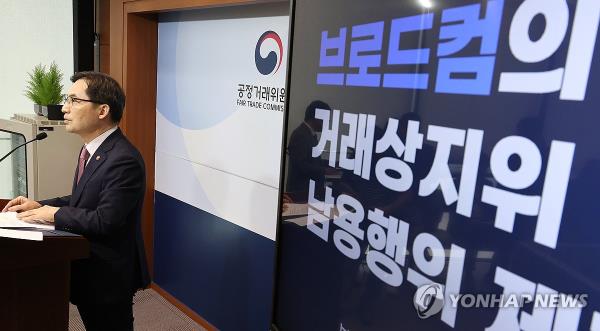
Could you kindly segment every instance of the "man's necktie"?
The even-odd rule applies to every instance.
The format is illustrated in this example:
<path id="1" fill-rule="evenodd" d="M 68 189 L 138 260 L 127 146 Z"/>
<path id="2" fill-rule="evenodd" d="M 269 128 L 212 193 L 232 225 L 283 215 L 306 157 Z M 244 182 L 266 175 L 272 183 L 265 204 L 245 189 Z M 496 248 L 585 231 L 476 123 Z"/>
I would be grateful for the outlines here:
<path id="1" fill-rule="evenodd" d="M 78 184 L 82 176 L 87 161 L 90 156 L 89 152 L 88 151 L 84 146 L 80 154 L 79 159 L 78 171 L 77 184 Z"/>

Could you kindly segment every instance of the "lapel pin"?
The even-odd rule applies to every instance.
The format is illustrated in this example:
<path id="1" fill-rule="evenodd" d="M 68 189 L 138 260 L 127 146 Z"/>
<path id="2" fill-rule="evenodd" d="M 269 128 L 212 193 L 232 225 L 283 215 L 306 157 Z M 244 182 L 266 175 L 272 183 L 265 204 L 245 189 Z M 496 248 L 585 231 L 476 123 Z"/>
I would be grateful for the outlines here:
<path id="1" fill-rule="evenodd" d="M 96 158 L 97 161 L 101 159 L 100 158 L 102 157 L 98 156 Z"/>

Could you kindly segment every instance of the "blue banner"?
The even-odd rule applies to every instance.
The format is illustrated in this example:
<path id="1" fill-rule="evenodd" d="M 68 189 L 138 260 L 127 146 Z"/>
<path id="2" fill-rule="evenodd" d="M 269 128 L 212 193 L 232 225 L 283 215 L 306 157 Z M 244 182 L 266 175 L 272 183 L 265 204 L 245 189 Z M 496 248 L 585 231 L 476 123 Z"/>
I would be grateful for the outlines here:
<path id="1" fill-rule="evenodd" d="M 379 1 L 299 0 L 294 5 L 288 103 L 282 213 L 279 224 L 279 259 L 274 324 L 284 331 L 307 330 L 600 330 L 600 225 L 595 221 L 600 213 L 600 174 L 599 85 L 597 43 L 600 3 L 596 0 Z"/>

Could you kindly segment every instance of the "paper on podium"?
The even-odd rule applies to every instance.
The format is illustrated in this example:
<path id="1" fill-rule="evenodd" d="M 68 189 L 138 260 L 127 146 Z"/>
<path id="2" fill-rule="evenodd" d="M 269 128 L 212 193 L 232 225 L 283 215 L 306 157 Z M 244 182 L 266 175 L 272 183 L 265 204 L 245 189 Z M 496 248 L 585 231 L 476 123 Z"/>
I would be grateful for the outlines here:
<path id="1" fill-rule="evenodd" d="M 284 203 L 284 209 L 286 209 L 282 212 L 282 216 L 306 216 L 308 213 L 308 204 L 306 203 Z"/>
<path id="2" fill-rule="evenodd" d="M 0 228 L 0 237 L 12 238 L 17 239 L 23 239 L 28 240 L 43 241 L 43 233 L 39 231 L 16 230 Z"/>
<path id="3" fill-rule="evenodd" d="M 29 223 L 19 220 L 16 216 L 17 212 L 5 212 L 0 214 L 0 228 L 36 228 L 48 230 L 53 230 L 55 229 L 54 225 L 50 225 L 33 223 Z"/>
<path id="4" fill-rule="evenodd" d="M 340 213 L 335 206 L 331 206 L 327 214 L 325 214 L 322 210 L 318 210 L 310 207 L 308 203 L 285 203 L 284 211 L 282 213 L 282 221 L 287 222 L 294 223 L 301 226 L 306 226 L 309 220 L 309 216 L 313 214 L 319 214 L 323 216 L 316 219 L 325 219 L 329 221 L 333 220 L 336 215 L 340 215 Z"/>

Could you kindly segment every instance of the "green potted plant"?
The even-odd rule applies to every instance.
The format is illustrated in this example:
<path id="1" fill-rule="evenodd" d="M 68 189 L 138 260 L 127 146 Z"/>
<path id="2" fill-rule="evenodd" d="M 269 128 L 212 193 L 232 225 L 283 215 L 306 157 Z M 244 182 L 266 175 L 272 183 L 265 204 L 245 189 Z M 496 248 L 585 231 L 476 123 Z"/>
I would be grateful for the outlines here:
<path id="1" fill-rule="evenodd" d="M 43 82 L 45 75 L 45 68 L 42 64 L 38 64 L 33 68 L 32 72 L 28 73 L 29 78 L 27 84 L 24 95 L 31 100 L 34 104 L 34 112 L 38 115 L 42 116 L 42 108 L 41 110 L 42 101 L 41 97 L 42 93 L 42 89 Z"/>
<path id="2" fill-rule="evenodd" d="M 45 116 L 52 120 L 63 120 L 63 115 L 61 110 L 62 106 L 61 103 L 65 97 L 62 93 L 63 86 L 61 83 L 63 75 L 55 62 L 52 62 L 47 71 L 45 66 L 38 64 L 29 75 L 28 84 L 25 91 L 25 95 L 34 102 L 34 109 L 38 115 Z M 40 111 L 36 105 L 42 106 Z"/>

